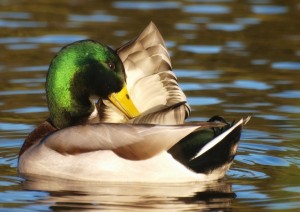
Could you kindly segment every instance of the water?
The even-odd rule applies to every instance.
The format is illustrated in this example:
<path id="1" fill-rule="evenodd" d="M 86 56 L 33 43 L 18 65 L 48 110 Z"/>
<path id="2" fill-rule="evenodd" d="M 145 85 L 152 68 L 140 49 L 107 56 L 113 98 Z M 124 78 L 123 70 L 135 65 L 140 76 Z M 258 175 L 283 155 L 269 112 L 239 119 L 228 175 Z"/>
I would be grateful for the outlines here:
<path id="1" fill-rule="evenodd" d="M 109 1 L 111 2 L 65 0 L 43 1 L 5 1 L 0 1 L 0 168 L 0 211 L 50 211 L 79 210 L 146 211 L 199 211 L 203 210 L 240 211 L 293 211 L 300 208 L 300 85 L 300 3 L 296 0 L 283 1 L 271 0 L 232 0 L 142 1 Z M 230 120 L 235 120 L 253 113 L 253 117 L 244 129 L 236 158 L 232 167 L 222 181 L 206 184 L 187 184 L 167 185 L 145 184 L 89 184 L 76 182 L 67 182 L 55 179 L 25 181 L 17 174 L 17 155 L 25 136 L 48 116 L 44 88 L 45 78 L 49 62 L 57 51 L 66 44 L 77 40 L 91 38 L 116 47 L 136 36 L 151 20 L 155 22 L 166 40 L 175 72 L 192 108 L 191 122 L 205 120 L 218 113 Z"/>

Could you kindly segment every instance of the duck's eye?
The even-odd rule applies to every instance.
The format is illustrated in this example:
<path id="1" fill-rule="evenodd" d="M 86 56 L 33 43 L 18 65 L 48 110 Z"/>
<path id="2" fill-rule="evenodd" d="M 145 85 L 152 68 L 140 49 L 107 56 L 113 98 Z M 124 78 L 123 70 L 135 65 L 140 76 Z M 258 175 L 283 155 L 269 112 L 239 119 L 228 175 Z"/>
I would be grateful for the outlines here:
<path id="1" fill-rule="evenodd" d="M 110 63 L 109 61 L 108 66 L 111 70 L 115 70 L 115 64 L 111 62 Z"/>

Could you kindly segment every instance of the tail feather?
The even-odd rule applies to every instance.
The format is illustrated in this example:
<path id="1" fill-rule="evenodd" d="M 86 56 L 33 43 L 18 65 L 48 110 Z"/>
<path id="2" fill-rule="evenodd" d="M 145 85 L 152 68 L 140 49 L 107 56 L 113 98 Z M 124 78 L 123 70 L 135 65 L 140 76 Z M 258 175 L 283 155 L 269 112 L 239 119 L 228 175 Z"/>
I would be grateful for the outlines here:
<path id="1" fill-rule="evenodd" d="M 218 116 L 215 116 L 208 121 L 213 122 L 221 122 L 227 125 L 223 127 L 213 128 L 202 131 L 197 131 L 184 138 L 178 143 L 169 150 L 169 153 L 178 161 L 197 173 L 205 173 L 207 174 L 220 167 L 231 162 L 234 158 L 236 151 L 238 142 L 240 138 L 241 132 L 243 125 L 247 123 L 250 118 L 244 120 L 242 119 L 238 122 L 229 124 L 222 118 Z"/>

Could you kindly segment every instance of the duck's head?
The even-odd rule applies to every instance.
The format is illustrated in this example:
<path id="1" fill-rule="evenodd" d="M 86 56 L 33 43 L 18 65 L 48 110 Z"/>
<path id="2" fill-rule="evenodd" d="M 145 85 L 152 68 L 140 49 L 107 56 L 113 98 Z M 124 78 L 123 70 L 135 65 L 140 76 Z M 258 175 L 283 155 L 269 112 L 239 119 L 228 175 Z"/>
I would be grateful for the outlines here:
<path id="1" fill-rule="evenodd" d="M 87 118 L 94 111 L 94 105 L 90 98 L 93 96 L 104 99 L 109 99 L 124 113 L 130 118 L 140 115 L 130 99 L 126 88 L 124 67 L 119 57 L 116 52 L 107 46 L 101 44 L 90 40 L 85 40 L 73 43 L 63 48 L 53 59 L 49 68 L 46 83 L 46 92 L 50 114 L 50 119 L 55 127 L 60 128 L 71 126 Z"/>

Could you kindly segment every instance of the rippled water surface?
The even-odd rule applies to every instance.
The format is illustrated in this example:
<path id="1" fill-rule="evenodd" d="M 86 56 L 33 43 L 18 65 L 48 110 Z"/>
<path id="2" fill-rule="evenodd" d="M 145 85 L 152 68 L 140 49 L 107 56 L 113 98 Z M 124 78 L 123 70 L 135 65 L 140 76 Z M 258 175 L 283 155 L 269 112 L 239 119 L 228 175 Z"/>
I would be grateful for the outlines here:
<path id="1" fill-rule="evenodd" d="M 300 208 L 300 34 L 300 2 L 296 0 L 227 0 L 145 1 L 80 1 L 76 0 L 30 1 L 2 0 L 0 4 L 0 179 L 0 211 L 43 211 L 86 210 L 139 211 L 143 210 L 188 211 L 214 210 L 237 211 L 259 211 L 270 210 L 279 211 L 296 210 Z M 116 47 L 136 36 L 150 21 L 154 21 L 165 38 L 172 60 L 174 70 L 192 108 L 191 121 L 205 120 L 217 113 L 229 120 L 236 120 L 249 114 L 254 116 L 244 129 L 236 158 L 232 167 L 225 178 L 219 182 L 204 184 L 157 185 L 153 184 L 92 184 L 68 182 L 50 179 L 25 181 L 16 172 L 18 151 L 26 135 L 48 116 L 44 88 L 45 78 L 49 62 L 58 50 L 64 45 L 77 40 L 91 38 Z"/>

